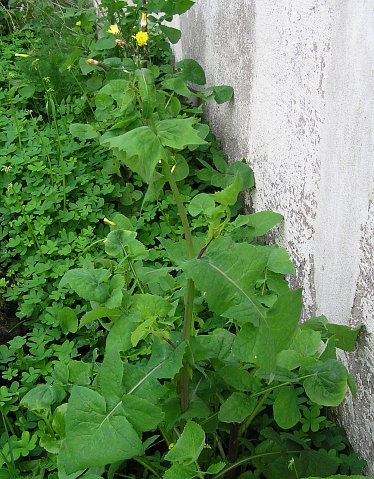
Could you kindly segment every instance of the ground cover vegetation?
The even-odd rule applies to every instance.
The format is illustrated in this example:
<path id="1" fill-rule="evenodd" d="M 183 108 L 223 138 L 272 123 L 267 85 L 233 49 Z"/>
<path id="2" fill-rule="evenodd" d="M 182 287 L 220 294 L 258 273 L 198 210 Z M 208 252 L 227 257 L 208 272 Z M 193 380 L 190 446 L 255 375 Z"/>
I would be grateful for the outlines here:
<path id="1" fill-rule="evenodd" d="M 229 86 L 207 86 L 203 68 L 191 58 L 173 64 L 171 46 L 182 34 L 168 23 L 193 5 L 192 0 L 102 1 L 99 10 L 80 1 L 76 4 L 26 1 L 5 3 L 0 15 L 1 35 L 0 168 L 1 302 L 16 305 L 15 325 L 1 331 L 0 360 L 0 478 L 98 479 L 103 478 L 191 479 L 198 478 L 256 478 L 357 477 L 365 463 L 350 451 L 344 432 L 327 417 L 327 407 L 341 404 L 349 388 L 354 396 L 356 389 L 345 366 L 336 358 L 337 349 L 352 351 L 359 331 L 330 323 L 323 316 L 299 323 L 302 302 L 300 290 L 291 290 L 285 277 L 296 273 L 285 249 L 261 242 L 261 238 L 283 219 L 275 212 L 242 213 L 237 196 L 254 187 L 254 174 L 245 161 L 227 165 L 222 150 L 203 119 L 202 105 L 207 101 L 230 102 L 234 90 Z"/>

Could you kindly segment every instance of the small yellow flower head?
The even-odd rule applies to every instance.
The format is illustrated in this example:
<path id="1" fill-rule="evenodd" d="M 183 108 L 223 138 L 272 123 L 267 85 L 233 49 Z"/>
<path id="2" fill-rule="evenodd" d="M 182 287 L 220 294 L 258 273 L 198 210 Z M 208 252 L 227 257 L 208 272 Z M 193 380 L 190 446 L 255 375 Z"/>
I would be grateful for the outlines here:
<path id="1" fill-rule="evenodd" d="M 124 46 L 125 44 L 124 40 L 117 38 L 116 41 L 116 45 L 119 46 Z"/>
<path id="2" fill-rule="evenodd" d="M 143 46 L 147 45 L 148 39 L 148 33 L 146 32 L 140 31 L 135 35 L 132 36 L 134 37 L 137 42 L 138 46 Z"/>
<path id="3" fill-rule="evenodd" d="M 112 221 L 107 218 L 104 218 L 103 221 L 104 223 L 112 226 L 113 226 L 117 225 Z"/>
<path id="4" fill-rule="evenodd" d="M 97 65 L 95 66 L 99 65 L 99 62 L 98 61 L 91 58 L 90 58 L 86 60 L 86 64 L 91 65 Z"/>
<path id="5" fill-rule="evenodd" d="M 109 33 L 116 36 L 120 35 L 120 30 L 117 24 L 112 24 L 114 25 L 110 25 L 109 29 L 106 31 Z"/>
<path id="6" fill-rule="evenodd" d="M 174 443 L 170 443 L 168 447 L 169 451 L 170 450 L 174 447 L 175 444 Z"/>
<path id="7" fill-rule="evenodd" d="M 27 58 L 31 56 L 28 54 L 18 53 L 13 54 L 17 57 Z"/>
<path id="8" fill-rule="evenodd" d="M 143 28 L 147 26 L 147 14 L 143 12 L 141 15 L 140 26 Z"/>
<path id="9" fill-rule="evenodd" d="M 78 21 L 74 24 L 77 26 L 81 26 L 81 21 Z"/>

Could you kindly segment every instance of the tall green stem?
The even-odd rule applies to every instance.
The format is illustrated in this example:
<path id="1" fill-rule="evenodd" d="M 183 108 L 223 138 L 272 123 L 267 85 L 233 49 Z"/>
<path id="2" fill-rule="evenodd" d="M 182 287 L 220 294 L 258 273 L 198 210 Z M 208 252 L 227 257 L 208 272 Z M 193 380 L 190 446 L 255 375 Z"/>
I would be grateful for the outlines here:
<path id="1" fill-rule="evenodd" d="M 183 228 L 186 243 L 187 255 L 190 260 L 194 257 L 194 253 L 192 237 L 188 219 L 177 184 L 170 170 L 169 165 L 166 160 L 163 160 L 163 170 L 169 184 L 175 200 Z M 184 341 L 188 341 L 193 332 L 193 313 L 194 285 L 193 281 L 189 279 L 186 286 L 185 305 L 182 338 Z M 187 363 L 184 363 L 181 373 L 181 408 L 183 412 L 188 408 L 190 400 L 189 395 L 189 367 Z"/>

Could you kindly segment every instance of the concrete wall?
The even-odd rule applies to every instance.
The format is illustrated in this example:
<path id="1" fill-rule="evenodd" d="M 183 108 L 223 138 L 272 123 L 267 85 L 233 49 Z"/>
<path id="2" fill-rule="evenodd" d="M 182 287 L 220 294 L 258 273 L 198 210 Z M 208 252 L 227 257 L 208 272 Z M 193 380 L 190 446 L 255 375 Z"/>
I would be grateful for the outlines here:
<path id="1" fill-rule="evenodd" d="M 348 398 L 340 413 L 354 448 L 370 463 L 370 473 L 374 472 L 374 211 L 374 1 L 370 0 L 197 0 L 195 6 L 180 18 L 183 39 L 177 50 L 177 56 L 197 59 L 205 68 L 209 84 L 229 84 L 235 87 L 235 99 L 229 104 L 219 106 L 211 104 L 206 111 L 214 132 L 221 140 L 230 160 L 246 158 L 255 171 L 257 186 L 256 194 L 248 200 L 256 210 L 273 209 L 285 215 L 285 223 L 276 239 L 287 246 L 298 267 L 298 276 L 295 283 L 304 287 L 305 316 L 324 313 L 334 322 L 352 325 L 365 324 L 366 331 L 361 338 L 358 351 L 346 356 L 347 363 L 358 384 L 359 394 L 355 400 Z"/>

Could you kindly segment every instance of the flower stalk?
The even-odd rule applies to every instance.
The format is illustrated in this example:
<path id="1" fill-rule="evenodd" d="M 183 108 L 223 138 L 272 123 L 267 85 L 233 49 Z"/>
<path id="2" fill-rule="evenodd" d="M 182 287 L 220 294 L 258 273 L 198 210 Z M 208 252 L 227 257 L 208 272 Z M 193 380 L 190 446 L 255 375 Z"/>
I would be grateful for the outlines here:
<path id="1" fill-rule="evenodd" d="M 165 176 L 169 184 L 175 200 L 182 224 L 186 243 L 187 255 L 188 259 L 192 259 L 194 256 L 193 242 L 189 223 L 184 205 L 176 182 L 173 176 L 167 161 L 163 160 L 162 165 Z M 186 287 L 185 304 L 182 338 L 183 341 L 188 341 L 193 332 L 193 311 L 194 289 L 194 284 L 192 280 L 188 278 Z M 190 373 L 190 369 L 187 363 L 185 361 L 181 373 L 181 390 L 180 394 L 181 398 L 181 407 L 182 411 L 187 410 L 190 402 L 189 391 Z"/>

